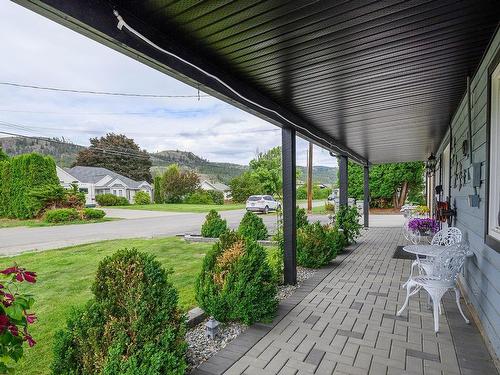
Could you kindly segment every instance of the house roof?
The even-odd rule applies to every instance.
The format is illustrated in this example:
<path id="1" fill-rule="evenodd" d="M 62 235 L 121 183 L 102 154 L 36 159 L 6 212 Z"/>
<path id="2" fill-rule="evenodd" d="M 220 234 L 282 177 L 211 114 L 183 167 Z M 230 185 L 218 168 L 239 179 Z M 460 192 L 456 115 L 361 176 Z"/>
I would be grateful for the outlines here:
<path id="1" fill-rule="evenodd" d="M 212 182 L 207 180 L 203 180 L 202 183 L 204 183 L 208 184 L 214 188 L 216 190 L 224 192 L 230 190 L 230 187 L 222 183 L 218 182 Z"/>
<path id="2" fill-rule="evenodd" d="M 80 181 L 84 183 L 91 183 L 95 184 L 100 181 L 107 176 L 112 178 L 101 186 L 109 187 L 117 178 L 128 187 L 134 189 L 138 189 L 140 185 L 148 182 L 144 181 L 136 181 L 103 167 L 76 166 L 71 168 L 64 168 L 65 171 L 73 176 Z"/>

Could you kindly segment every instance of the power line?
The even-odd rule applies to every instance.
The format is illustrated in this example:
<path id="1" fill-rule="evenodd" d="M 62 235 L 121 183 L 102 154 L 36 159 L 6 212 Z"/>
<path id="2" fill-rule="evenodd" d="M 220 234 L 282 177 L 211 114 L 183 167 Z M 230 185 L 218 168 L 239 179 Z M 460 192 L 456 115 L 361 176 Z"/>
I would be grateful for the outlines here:
<path id="1" fill-rule="evenodd" d="M 22 88 L 27 88 L 31 89 L 52 91 L 59 92 L 65 92 L 83 94 L 103 95 L 114 96 L 135 97 L 158 98 L 194 98 L 211 97 L 205 94 L 191 95 L 169 95 L 151 94 L 129 93 L 111 92 L 90 90 L 68 89 L 64 88 L 52 87 L 40 86 L 36 85 L 22 84 L 10 82 L 0 82 L 0 85 L 10 86 Z"/>

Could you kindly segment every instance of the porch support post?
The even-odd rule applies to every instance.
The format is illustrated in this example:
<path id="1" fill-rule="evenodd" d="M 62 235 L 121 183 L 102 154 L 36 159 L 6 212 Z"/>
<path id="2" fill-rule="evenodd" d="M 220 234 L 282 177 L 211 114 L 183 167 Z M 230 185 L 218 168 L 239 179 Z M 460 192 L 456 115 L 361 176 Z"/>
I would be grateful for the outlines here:
<path id="1" fill-rule="evenodd" d="M 343 155 L 338 155 L 339 173 L 339 202 L 340 206 L 348 206 L 348 160 L 347 156 Z"/>
<path id="2" fill-rule="evenodd" d="M 369 202 L 370 198 L 369 185 L 369 168 L 368 166 L 364 166 L 364 192 L 363 211 L 364 223 L 364 227 L 367 228 L 369 227 Z"/>
<path id="3" fill-rule="evenodd" d="M 296 256 L 296 131 L 291 128 L 282 128 L 282 163 L 283 185 L 283 225 L 284 247 L 284 283 L 292 285 L 296 284 L 297 279 Z"/>

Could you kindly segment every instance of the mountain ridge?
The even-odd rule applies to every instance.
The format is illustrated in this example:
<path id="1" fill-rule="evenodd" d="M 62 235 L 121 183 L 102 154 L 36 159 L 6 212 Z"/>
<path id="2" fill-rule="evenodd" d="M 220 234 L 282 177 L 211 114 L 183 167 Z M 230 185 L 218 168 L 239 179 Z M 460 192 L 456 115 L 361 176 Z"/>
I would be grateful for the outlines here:
<path id="1" fill-rule="evenodd" d="M 206 176 L 215 182 L 219 181 L 227 184 L 233 178 L 240 175 L 248 169 L 248 166 L 232 163 L 210 161 L 199 156 L 190 151 L 172 150 L 158 151 L 150 154 L 153 166 L 151 170 L 152 174 L 161 173 L 168 165 L 176 163 L 183 168 L 188 168 L 196 171 L 201 174 Z M 55 159 L 57 165 L 64 167 L 69 167 L 75 162 L 78 152 L 86 148 L 85 146 L 65 142 L 65 140 L 55 139 L 48 140 L 36 138 L 10 137 L 0 138 L 0 147 L 10 156 L 33 152 L 51 156 Z M 317 183 L 321 183 L 330 185 L 336 181 L 337 168 L 324 166 L 313 166 L 313 180 Z M 301 173 L 301 180 L 305 180 L 306 173 L 306 168 L 301 166 L 297 166 Z"/>

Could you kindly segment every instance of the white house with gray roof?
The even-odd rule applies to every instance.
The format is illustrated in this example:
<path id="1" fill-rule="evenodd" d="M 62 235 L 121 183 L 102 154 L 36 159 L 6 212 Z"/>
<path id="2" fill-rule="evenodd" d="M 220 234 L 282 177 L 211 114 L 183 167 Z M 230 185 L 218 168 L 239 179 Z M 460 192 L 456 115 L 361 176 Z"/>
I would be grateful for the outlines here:
<path id="1" fill-rule="evenodd" d="M 68 188 L 75 184 L 78 186 L 79 190 L 85 193 L 86 197 L 86 204 L 91 205 L 96 204 L 95 196 L 107 193 L 122 197 L 126 197 L 130 203 L 133 203 L 135 194 L 139 191 L 147 192 L 150 196 L 151 200 L 153 199 L 153 186 L 146 181 L 136 181 L 105 168 L 99 167 L 76 166 L 71 168 L 63 168 L 57 167 L 57 174 L 62 186 Z"/>

